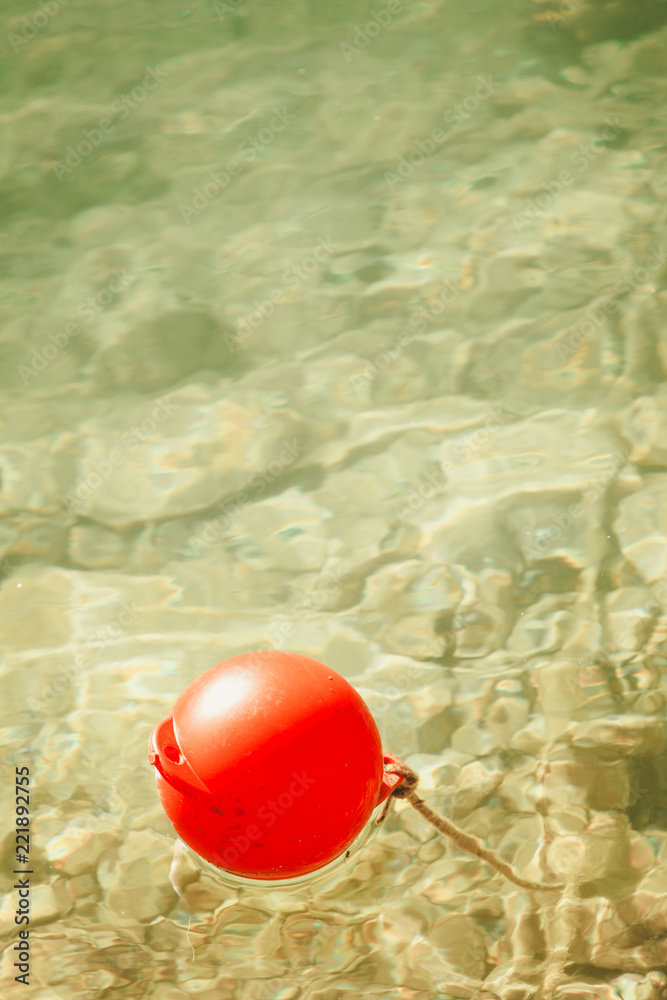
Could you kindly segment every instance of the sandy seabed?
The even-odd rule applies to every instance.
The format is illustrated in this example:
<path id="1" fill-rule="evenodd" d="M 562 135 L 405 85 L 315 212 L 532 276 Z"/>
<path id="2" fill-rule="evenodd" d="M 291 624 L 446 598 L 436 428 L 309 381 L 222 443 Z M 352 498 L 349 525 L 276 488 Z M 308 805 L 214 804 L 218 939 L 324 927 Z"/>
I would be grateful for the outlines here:
<path id="1" fill-rule="evenodd" d="M 667 980 L 667 726 L 667 279 L 665 101 L 667 94 L 667 30 L 649 2 L 636 7 L 647 34 L 635 38 L 622 3 L 494 4 L 459 11 L 444 2 L 319 5 L 234 2 L 117 5 L 107 10 L 53 0 L 41 12 L 5 11 L 0 166 L 0 398 L 0 617 L 3 766 L 2 993 L 37 1000 L 128 998 L 220 1000 L 406 1000 L 556 997 L 660 1000 Z M 386 747 L 420 773 L 423 798 L 499 852 L 527 879 L 563 881 L 563 894 L 526 893 L 445 842 L 404 802 L 344 868 L 312 886 L 286 892 L 217 884 L 179 846 L 159 804 L 146 754 L 147 736 L 191 679 L 219 660 L 256 648 L 288 649 L 321 659 L 357 686 L 376 717 Z M 31 985 L 15 984 L 14 766 L 31 767 Z"/>

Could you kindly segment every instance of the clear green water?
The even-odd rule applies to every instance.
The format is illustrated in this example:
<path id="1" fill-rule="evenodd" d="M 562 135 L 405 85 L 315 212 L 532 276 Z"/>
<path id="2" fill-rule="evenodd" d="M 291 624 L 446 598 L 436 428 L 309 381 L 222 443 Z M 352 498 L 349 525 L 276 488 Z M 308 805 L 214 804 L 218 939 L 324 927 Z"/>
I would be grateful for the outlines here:
<path id="1" fill-rule="evenodd" d="M 226 1000 L 482 997 L 523 1000 L 536 994 L 645 1000 L 661 996 L 667 967 L 665 885 L 667 518 L 666 145 L 667 11 L 661 2 L 450 3 L 236 2 L 91 4 L 50 0 L 42 7 L 4 4 L 0 71 L 0 437 L 0 621 L 3 766 L 2 995 L 57 1000 L 73 997 Z M 385 746 L 421 772 L 424 798 L 500 852 L 527 878 L 557 877 L 568 884 L 562 899 L 532 898 L 439 839 L 404 803 L 346 868 L 308 889 L 284 893 L 211 884 L 183 857 L 157 799 L 146 752 L 147 735 L 194 676 L 221 659 L 255 648 L 291 649 L 324 661 L 359 688 L 378 720 Z M 31 985 L 15 983 L 15 770 L 31 767 Z"/>

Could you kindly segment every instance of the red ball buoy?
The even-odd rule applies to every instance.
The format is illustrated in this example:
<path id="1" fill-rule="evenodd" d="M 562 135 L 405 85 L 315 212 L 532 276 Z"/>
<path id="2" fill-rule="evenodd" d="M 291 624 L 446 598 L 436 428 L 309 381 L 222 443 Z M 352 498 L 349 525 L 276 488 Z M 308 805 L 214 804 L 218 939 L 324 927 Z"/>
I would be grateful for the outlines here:
<path id="1" fill-rule="evenodd" d="M 180 838 L 202 858 L 225 871 L 250 878 L 280 880 L 313 872 L 342 855 L 364 828 L 373 811 L 400 779 L 383 773 L 383 755 L 378 729 L 363 699 L 345 679 L 314 659 L 291 653 L 268 651 L 240 655 L 213 666 L 189 685 L 176 702 L 169 717 L 155 727 L 149 740 L 149 761 L 156 766 L 156 782 L 163 807 Z"/>

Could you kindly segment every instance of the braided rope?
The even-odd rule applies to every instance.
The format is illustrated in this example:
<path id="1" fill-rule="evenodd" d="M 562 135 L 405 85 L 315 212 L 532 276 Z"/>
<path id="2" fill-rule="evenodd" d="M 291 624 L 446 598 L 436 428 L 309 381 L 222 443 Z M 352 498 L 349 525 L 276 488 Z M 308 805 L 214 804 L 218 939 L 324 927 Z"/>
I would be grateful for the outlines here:
<path id="1" fill-rule="evenodd" d="M 449 820 L 432 810 L 415 792 L 419 779 L 418 775 L 406 765 L 401 763 L 385 762 L 385 772 L 398 775 L 403 778 L 402 782 L 389 792 L 383 811 L 377 821 L 378 825 L 385 820 L 393 798 L 405 798 L 439 832 L 450 839 L 460 849 L 484 861 L 510 881 L 524 889 L 547 891 L 561 890 L 563 886 L 555 884 L 547 884 L 528 881 L 520 877 L 509 864 L 504 861 L 493 851 L 485 847 L 482 841 L 460 829 Z"/>

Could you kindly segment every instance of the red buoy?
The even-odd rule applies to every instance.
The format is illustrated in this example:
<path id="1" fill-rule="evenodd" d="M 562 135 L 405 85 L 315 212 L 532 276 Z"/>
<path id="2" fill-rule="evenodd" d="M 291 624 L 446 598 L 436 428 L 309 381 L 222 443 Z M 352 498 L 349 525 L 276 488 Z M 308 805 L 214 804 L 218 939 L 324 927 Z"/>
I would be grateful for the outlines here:
<path id="1" fill-rule="evenodd" d="M 301 655 L 275 651 L 241 654 L 212 667 L 190 684 L 176 702 L 169 717 L 155 727 L 149 741 L 149 762 L 155 765 L 158 793 L 167 815 L 181 839 L 201 857 L 222 870 L 246 877 L 273 880 L 305 875 L 327 865 L 347 850 L 368 822 L 373 811 L 400 779 L 383 773 L 383 755 L 378 729 L 363 699 L 344 678 L 317 661 Z"/>

